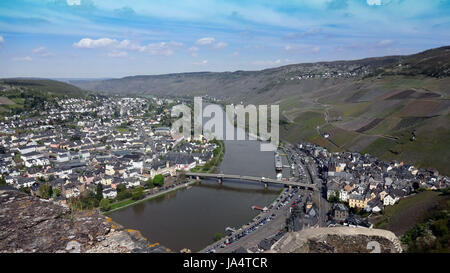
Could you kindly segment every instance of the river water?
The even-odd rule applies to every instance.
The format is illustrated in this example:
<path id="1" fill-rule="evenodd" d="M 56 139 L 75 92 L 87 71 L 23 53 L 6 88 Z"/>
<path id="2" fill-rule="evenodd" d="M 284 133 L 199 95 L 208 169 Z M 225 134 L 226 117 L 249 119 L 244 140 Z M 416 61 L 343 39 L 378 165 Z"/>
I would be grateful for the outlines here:
<path id="1" fill-rule="evenodd" d="M 125 227 L 138 230 L 151 241 L 157 242 L 175 251 L 187 248 L 197 252 L 212 243 L 214 234 L 218 232 L 225 234 L 225 227 L 239 227 L 247 223 L 258 214 L 258 211 L 251 210 L 251 206 L 256 205 L 262 207 L 269 205 L 278 195 L 282 188 L 278 186 L 269 186 L 266 190 L 261 183 L 232 180 L 224 180 L 220 186 L 216 179 L 204 180 L 190 188 L 172 192 L 165 195 L 110 214 L 111 218 Z M 236 174 L 276 178 L 274 163 L 274 152 L 260 152 L 260 141 L 225 141 L 226 152 L 220 167 L 221 172 L 229 174 Z"/>

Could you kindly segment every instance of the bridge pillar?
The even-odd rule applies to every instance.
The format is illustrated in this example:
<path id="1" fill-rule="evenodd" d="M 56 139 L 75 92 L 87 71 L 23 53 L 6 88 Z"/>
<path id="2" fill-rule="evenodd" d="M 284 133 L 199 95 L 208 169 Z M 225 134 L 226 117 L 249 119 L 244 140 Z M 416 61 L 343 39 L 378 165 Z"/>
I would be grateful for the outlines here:
<path id="1" fill-rule="evenodd" d="M 222 184 L 222 178 L 219 177 L 218 179 L 218 183 L 221 184 Z"/>
<path id="2" fill-rule="evenodd" d="M 268 183 L 264 183 L 264 188 L 267 189 L 268 187 Z"/>
<path id="3" fill-rule="evenodd" d="M 289 190 L 292 190 L 292 185 L 289 185 Z"/>
<path id="4" fill-rule="evenodd" d="M 196 180 L 199 181 L 200 181 L 200 177 L 198 176 L 196 176 Z"/>

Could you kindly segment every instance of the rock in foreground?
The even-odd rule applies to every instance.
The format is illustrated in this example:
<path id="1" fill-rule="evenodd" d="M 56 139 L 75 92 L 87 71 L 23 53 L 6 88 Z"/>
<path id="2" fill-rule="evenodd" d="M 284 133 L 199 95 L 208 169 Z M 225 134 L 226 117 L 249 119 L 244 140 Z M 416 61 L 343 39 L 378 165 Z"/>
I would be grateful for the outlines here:
<path id="1" fill-rule="evenodd" d="M 40 199 L 15 190 L 0 191 L 0 252 L 7 252 L 14 253 L 21 252 L 68 253 L 91 252 L 122 253 L 138 252 L 142 253 L 159 252 L 168 252 L 169 250 L 157 244 L 151 244 L 137 231 L 124 229 L 96 210 L 79 212 L 73 212 L 69 209 L 53 202 Z"/>

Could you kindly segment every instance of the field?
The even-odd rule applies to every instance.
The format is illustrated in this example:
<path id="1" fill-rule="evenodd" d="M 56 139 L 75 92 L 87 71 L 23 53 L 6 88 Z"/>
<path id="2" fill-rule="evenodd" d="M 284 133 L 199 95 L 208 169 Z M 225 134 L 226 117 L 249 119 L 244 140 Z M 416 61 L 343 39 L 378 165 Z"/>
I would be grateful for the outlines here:
<path id="1" fill-rule="evenodd" d="M 292 143 L 295 143 L 302 140 L 306 139 L 312 141 L 317 135 L 316 127 L 325 123 L 324 119 L 323 114 L 317 112 L 307 111 L 309 112 L 304 112 L 299 115 L 293 122 L 286 125 L 280 126 L 280 133 L 282 138 Z"/>
<path id="2" fill-rule="evenodd" d="M 421 117 L 428 116 L 430 112 L 431 112 L 438 107 L 439 103 L 439 101 L 427 100 L 415 100 L 408 104 L 402 109 L 401 109 L 397 115 L 401 117 Z"/>

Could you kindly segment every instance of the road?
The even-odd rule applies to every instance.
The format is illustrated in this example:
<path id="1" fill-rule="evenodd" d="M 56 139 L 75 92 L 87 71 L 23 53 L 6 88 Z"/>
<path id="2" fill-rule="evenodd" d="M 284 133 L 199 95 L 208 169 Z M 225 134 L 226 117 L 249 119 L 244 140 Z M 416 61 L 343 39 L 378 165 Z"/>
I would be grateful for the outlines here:
<path id="1" fill-rule="evenodd" d="M 291 206 L 295 200 L 295 195 L 282 207 L 278 211 L 276 208 L 283 200 L 287 196 L 295 190 L 291 189 L 283 192 L 280 196 L 279 200 L 273 207 L 273 208 L 259 214 L 250 225 L 244 226 L 233 234 L 218 241 L 202 250 L 203 253 L 214 248 L 214 253 L 230 253 L 237 249 L 242 247 L 248 249 L 257 246 L 259 242 L 267 238 L 271 238 L 280 232 L 280 230 L 284 229 L 286 223 L 286 219 L 290 214 L 290 210 Z M 238 234 L 244 233 L 248 230 L 252 230 L 260 220 L 269 217 L 274 214 L 275 215 L 272 220 L 254 230 L 249 234 L 241 238 L 222 248 L 226 240 L 231 238 Z M 298 195 L 302 190 L 299 190 L 297 194 Z"/>
<path id="2" fill-rule="evenodd" d="M 327 213 L 329 210 L 329 204 L 327 200 L 326 201 L 325 187 L 322 180 L 319 177 L 318 171 L 318 167 L 313 159 L 292 145 L 288 144 L 285 151 L 287 152 L 288 156 L 292 158 L 295 164 L 299 165 L 300 172 L 303 171 L 306 178 L 306 183 L 312 184 L 316 187 L 317 191 L 314 192 L 314 200 L 318 208 L 319 216 L 319 226 L 323 227 L 326 226 L 327 218 Z"/>

